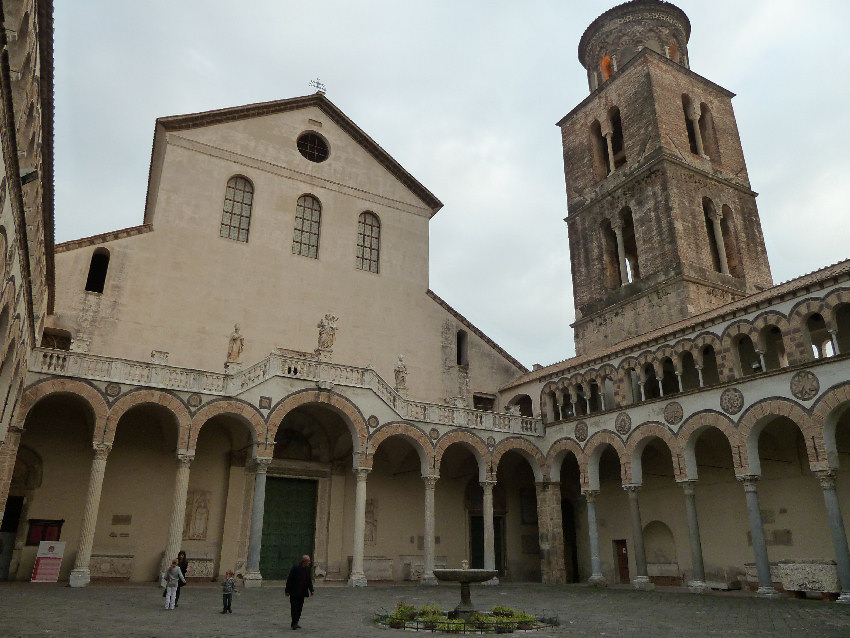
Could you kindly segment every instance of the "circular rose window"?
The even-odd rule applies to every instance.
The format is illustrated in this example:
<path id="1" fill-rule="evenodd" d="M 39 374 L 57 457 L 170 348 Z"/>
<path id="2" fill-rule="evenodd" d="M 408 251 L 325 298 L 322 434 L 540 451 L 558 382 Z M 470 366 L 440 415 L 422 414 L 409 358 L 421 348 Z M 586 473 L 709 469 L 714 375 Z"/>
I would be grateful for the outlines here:
<path id="1" fill-rule="evenodd" d="M 329 155 L 329 149 L 327 144 L 323 138 L 314 132 L 308 132 L 301 135 L 297 141 L 297 147 L 302 156 L 311 161 L 319 163 L 325 161 Z"/>

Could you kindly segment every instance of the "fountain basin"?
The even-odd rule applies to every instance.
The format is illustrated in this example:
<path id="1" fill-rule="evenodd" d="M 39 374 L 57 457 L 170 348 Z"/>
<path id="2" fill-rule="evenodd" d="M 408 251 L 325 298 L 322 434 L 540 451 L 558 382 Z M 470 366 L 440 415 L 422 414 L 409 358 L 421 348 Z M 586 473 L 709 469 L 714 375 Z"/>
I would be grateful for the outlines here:
<path id="1" fill-rule="evenodd" d="M 454 617 L 466 620 L 476 612 L 471 602 L 469 583 L 487 581 L 497 576 L 497 570 L 475 569 L 435 569 L 434 574 L 437 579 L 442 581 L 459 582 L 461 586 L 461 601 L 454 611 Z"/>

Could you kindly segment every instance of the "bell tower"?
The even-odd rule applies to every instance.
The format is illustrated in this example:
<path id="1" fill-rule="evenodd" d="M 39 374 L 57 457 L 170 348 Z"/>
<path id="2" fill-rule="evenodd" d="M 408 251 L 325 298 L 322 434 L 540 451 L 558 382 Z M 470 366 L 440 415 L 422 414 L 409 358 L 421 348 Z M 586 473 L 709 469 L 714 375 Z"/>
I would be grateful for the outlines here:
<path id="1" fill-rule="evenodd" d="M 578 49 L 579 60 L 586 69 L 591 93 L 558 123 L 562 133 L 568 205 L 568 224 L 576 321 L 573 325 L 577 355 L 592 354 L 618 343 L 773 286 L 755 199 L 757 194 L 751 190 L 731 101 L 734 94 L 690 70 L 687 48 L 691 24 L 682 9 L 661 0 L 633 0 L 610 9 L 594 20 L 582 36 Z"/>

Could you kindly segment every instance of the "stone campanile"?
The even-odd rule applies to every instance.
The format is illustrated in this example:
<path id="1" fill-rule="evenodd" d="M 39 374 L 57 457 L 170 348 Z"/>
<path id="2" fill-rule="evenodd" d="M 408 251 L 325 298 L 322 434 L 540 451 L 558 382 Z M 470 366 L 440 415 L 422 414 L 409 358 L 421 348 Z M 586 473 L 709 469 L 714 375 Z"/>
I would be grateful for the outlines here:
<path id="1" fill-rule="evenodd" d="M 562 134 L 568 202 L 568 224 L 576 321 L 573 325 L 577 355 L 591 354 L 628 339 L 716 307 L 773 285 L 755 200 L 756 193 L 751 190 L 731 101 L 733 94 L 690 70 L 687 46 L 691 24 L 682 9 L 660 0 L 636 0 L 614 7 L 597 18 L 585 31 L 578 46 L 579 60 L 586 69 L 591 94 L 558 123 Z"/>

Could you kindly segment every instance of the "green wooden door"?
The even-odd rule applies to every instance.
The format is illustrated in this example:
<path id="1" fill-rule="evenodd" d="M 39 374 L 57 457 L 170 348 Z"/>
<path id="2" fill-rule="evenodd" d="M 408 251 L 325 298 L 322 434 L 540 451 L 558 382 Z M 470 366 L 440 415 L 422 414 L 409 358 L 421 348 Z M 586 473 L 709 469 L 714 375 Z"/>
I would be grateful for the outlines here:
<path id="1" fill-rule="evenodd" d="M 266 487 L 260 565 L 260 571 L 265 580 L 285 580 L 292 566 L 297 563 L 304 554 L 313 555 L 317 492 L 317 481 L 268 477 Z"/>

